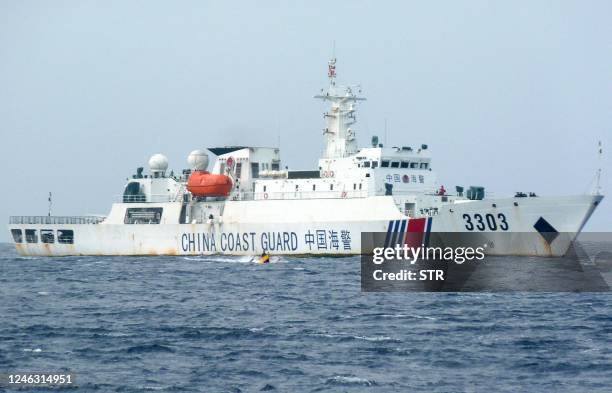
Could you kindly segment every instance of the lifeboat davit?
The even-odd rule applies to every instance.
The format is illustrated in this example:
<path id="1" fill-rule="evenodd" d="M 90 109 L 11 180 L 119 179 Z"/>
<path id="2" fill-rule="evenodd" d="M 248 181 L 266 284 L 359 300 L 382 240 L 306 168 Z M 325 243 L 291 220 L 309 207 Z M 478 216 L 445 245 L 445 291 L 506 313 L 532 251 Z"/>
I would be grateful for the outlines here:
<path id="1" fill-rule="evenodd" d="M 230 194 L 232 187 L 232 182 L 229 176 L 214 174 L 204 171 L 194 171 L 190 176 L 188 180 L 187 188 L 194 196 L 209 197 L 225 197 Z"/>

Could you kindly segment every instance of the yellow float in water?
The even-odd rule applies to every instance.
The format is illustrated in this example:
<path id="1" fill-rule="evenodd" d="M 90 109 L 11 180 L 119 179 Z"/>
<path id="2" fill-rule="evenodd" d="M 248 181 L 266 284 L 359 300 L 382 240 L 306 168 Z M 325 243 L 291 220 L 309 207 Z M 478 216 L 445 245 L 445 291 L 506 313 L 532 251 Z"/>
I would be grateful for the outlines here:
<path id="1" fill-rule="evenodd" d="M 269 263 L 270 259 L 270 258 L 268 254 L 264 252 L 261 256 L 259 260 L 259 263 L 264 264 Z"/>

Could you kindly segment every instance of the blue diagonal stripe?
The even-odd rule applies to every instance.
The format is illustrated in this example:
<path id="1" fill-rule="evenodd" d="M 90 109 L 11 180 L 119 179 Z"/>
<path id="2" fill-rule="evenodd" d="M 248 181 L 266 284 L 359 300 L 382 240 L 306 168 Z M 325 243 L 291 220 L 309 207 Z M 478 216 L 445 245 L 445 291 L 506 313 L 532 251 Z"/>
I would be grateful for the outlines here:
<path id="1" fill-rule="evenodd" d="M 432 222 L 433 218 L 432 217 L 428 217 L 430 218 L 427 218 L 426 230 L 424 242 L 425 247 L 427 247 L 429 243 L 429 239 L 431 230 Z"/>
<path id="2" fill-rule="evenodd" d="M 400 221 L 399 220 L 395 220 L 394 223 L 393 227 L 391 240 L 389 246 L 390 247 L 396 246 L 395 245 L 397 241 L 397 234 L 400 224 L 399 226 Z"/>
<path id="3" fill-rule="evenodd" d="M 385 240 L 384 246 L 386 249 L 389 245 L 390 237 L 391 237 L 391 233 L 393 222 L 394 221 L 389 221 L 388 229 L 387 232 Z"/>
<path id="4" fill-rule="evenodd" d="M 404 242 L 404 236 L 407 224 L 407 220 L 402 220 L 401 223 L 401 227 L 400 229 L 398 238 L 396 243 L 398 243 L 403 246 Z"/>

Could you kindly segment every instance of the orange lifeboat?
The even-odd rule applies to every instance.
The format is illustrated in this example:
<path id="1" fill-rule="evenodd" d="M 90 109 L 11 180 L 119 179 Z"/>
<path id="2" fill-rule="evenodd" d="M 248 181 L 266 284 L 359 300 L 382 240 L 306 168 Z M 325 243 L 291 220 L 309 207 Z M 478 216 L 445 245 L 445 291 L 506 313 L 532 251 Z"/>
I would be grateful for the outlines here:
<path id="1" fill-rule="evenodd" d="M 211 174 L 205 171 L 194 171 L 190 176 L 188 180 L 187 188 L 194 196 L 209 197 L 225 197 L 229 195 L 232 188 L 232 181 L 228 176 L 217 174 Z"/>

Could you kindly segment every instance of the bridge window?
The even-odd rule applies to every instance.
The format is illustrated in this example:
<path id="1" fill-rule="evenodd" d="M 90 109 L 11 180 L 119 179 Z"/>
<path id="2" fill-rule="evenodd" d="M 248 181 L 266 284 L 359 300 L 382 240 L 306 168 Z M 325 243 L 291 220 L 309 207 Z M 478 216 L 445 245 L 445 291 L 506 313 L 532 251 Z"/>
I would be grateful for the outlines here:
<path id="1" fill-rule="evenodd" d="M 45 230 L 40 230 L 41 240 L 42 243 L 46 243 L 50 244 L 55 242 L 55 238 L 54 231 L 49 229 L 43 229 Z"/>
<path id="2" fill-rule="evenodd" d="M 123 202 L 125 203 L 142 202 L 146 202 L 146 196 L 141 191 L 141 187 L 139 182 L 133 181 L 134 182 L 129 182 L 125 188 L 123 196 Z"/>
<path id="3" fill-rule="evenodd" d="M 389 167 L 389 162 L 388 160 L 385 160 L 381 161 L 381 167 Z"/>
<path id="4" fill-rule="evenodd" d="M 400 162 L 395 161 L 391 163 L 391 167 L 394 168 L 398 168 L 400 164 Z"/>
<path id="5" fill-rule="evenodd" d="M 65 244 L 73 244 L 74 242 L 74 234 L 73 230 L 68 230 L 64 229 L 62 230 L 58 230 L 58 243 Z"/>
<path id="6" fill-rule="evenodd" d="M 402 161 L 401 164 L 401 166 L 399 167 L 404 168 L 408 168 L 409 166 L 409 162 L 405 161 Z"/>
<path id="7" fill-rule="evenodd" d="M 363 163 L 363 167 L 369 168 L 370 166 L 370 162 L 368 161 L 364 161 Z"/>
<path id="8" fill-rule="evenodd" d="M 421 163 L 420 165 L 420 169 L 427 169 L 428 165 L 427 163 Z"/>
<path id="9" fill-rule="evenodd" d="M 278 171 L 279 169 L 279 163 L 277 162 L 273 162 L 271 165 L 271 169 L 275 171 Z"/>
<path id="10" fill-rule="evenodd" d="M 257 162 L 252 162 L 251 165 L 251 177 L 254 178 L 258 178 L 259 176 L 259 163 Z"/>
<path id="11" fill-rule="evenodd" d="M 163 210 L 160 206 L 155 208 L 127 208 L 124 220 L 124 224 L 158 224 L 160 223 Z"/>
<path id="12" fill-rule="evenodd" d="M 410 164 L 410 168 L 418 168 L 418 163 L 414 162 L 411 162 Z"/>
<path id="13" fill-rule="evenodd" d="M 237 162 L 235 168 L 235 173 L 236 179 L 240 179 L 241 178 L 241 174 L 242 164 L 241 162 Z"/>
<path id="14" fill-rule="evenodd" d="M 23 233 L 21 229 L 11 229 L 11 232 L 15 243 L 23 243 Z"/>
<path id="15" fill-rule="evenodd" d="M 372 161 L 372 166 L 370 167 L 374 168 L 377 168 L 378 166 L 378 161 Z"/>
<path id="16" fill-rule="evenodd" d="M 29 243 L 37 243 L 38 241 L 37 231 L 33 229 L 26 229 L 25 232 L 26 242 Z"/>

